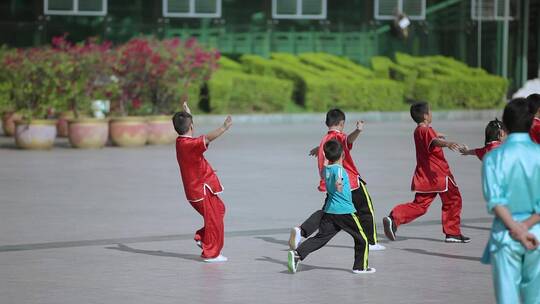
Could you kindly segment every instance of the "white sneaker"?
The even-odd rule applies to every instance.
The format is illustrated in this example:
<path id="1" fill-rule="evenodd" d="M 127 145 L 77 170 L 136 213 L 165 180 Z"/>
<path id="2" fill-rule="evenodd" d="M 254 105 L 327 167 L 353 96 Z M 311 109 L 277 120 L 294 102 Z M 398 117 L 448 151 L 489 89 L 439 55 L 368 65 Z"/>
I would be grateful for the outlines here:
<path id="1" fill-rule="evenodd" d="M 301 229 L 298 227 L 293 227 L 295 228 L 291 229 L 290 234 L 289 244 L 290 250 L 296 250 L 298 247 L 301 241 L 302 236 L 301 235 Z"/>
<path id="2" fill-rule="evenodd" d="M 371 274 L 376 272 L 376 269 L 374 268 L 368 268 L 364 270 L 354 270 L 353 268 L 352 272 L 355 274 Z"/>
<path id="3" fill-rule="evenodd" d="M 221 254 L 214 258 L 204 259 L 204 262 L 211 263 L 221 262 L 225 262 L 229 259 Z"/>
<path id="4" fill-rule="evenodd" d="M 381 251 L 386 250 L 386 247 L 378 243 L 377 244 L 371 245 L 369 245 L 369 251 Z"/>
<path id="5" fill-rule="evenodd" d="M 202 249 L 202 242 L 200 240 L 196 240 L 195 242 L 198 247 Z"/>

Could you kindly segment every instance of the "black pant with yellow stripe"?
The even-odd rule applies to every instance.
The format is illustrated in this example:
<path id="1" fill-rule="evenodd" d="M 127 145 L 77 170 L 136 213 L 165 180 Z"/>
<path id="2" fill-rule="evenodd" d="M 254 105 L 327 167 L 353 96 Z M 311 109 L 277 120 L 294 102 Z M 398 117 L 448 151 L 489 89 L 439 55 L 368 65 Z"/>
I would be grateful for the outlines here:
<path id="1" fill-rule="evenodd" d="M 364 182 L 359 180 L 360 187 L 352 191 L 351 190 L 353 204 L 354 204 L 359 221 L 368 239 L 368 243 L 372 245 L 378 243 L 377 236 L 373 205 L 371 199 Z M 302 236 L 304 237 L 308 237 L 312 234 L 319 228 L 319 224 L 324 213 L 322 210 L 318 210 L 311 215 L 300 227 Z"/>
<path id="2" fill-rule="evenodd" d="M 344 230 L 353 237 L 355 245 L 355 258 L 353 268 L 353 270 L 364 270 L 368 268 L 368 241 L 357 216 L 354 214 L 332 214 L 324 213 L 320 221 L 319 230 L 317 234 L 313 237 L 309 238 L 300 244 L 300 246 L 296 250 L 301 260 L 305 259 L 310 253 L 319 249 L 329 242 L 340 230 Z"/>

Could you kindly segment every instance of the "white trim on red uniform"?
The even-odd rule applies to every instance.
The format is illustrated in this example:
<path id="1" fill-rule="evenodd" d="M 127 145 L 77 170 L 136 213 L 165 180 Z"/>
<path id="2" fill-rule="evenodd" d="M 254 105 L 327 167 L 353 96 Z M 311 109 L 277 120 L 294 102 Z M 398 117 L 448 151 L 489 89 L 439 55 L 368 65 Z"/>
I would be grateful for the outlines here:
<path id="1" fill-rule="evenodd" d="M 204 183 L 203 186 L 203 193 L 206 197 L 206 188 L 208 188 L 210 192 L 214 195 L 217 195 L 223 193 L 224 189 L 223 185 L 220 182 L 220 186 L 222 190 L 218 192 L 214 192 L 210 186 L 208 184 Z M 204 200 L 204 196 L 203 198 L 195 200 L 187 200 L 190 202 L 199 202 L 203 200 Z"/>
<path id="2" fill-rule="evenodd" d="M 457 183 L 451 178 L 449 177 L 451 176 L 446 176 L 446 183 L 445 190 L 437 191 L 420 191 L 414 190 L 411 192 L 420 193 L 440 193 L 447 192 L 448 190 L 448 181 L 450 180 L 451 183 L 456 187 L 458 187 Z"/>

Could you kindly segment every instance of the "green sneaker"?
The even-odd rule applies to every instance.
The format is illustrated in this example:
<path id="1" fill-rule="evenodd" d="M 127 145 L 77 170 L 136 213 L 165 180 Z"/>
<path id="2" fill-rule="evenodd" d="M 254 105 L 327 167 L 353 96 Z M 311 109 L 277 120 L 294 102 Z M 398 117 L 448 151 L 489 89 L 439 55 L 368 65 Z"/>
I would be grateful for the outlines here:
<path id="1" fill-rule="evenodd" d="M 298 268 L 298 263 L 299 265 L 300 258 L 295 251 L 291 250 L 292 251 L 288 251 L 288 270 L 292 273 L 296 273 Z"/>

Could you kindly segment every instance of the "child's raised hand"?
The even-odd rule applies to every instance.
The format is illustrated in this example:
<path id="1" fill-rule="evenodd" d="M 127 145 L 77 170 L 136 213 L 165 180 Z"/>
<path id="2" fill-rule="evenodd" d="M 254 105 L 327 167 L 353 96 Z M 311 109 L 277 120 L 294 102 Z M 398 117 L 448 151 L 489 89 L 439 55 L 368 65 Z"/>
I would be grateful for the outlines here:
<path id="1" fill-rule="evenodd" d="M 356 129 L 360 131 L 363 131 L 364 123 L 364 121 L 362 120 L 360 120 L 356 122 Z"/>
<path id="2" fill-rule="evenodd" d="M 223 128 L 226 130 L 228 130 L 232 125 L 232 117 L 229 115 L 228 115 L 225 120 L 223 124 Z"/>
<path id="3" fill-rule="evenodd" d="M 189 107 L 186 101 L 184 101 L 182 105 L 183 110 L 186 112 L 191 114 L 190 108 Z"/>
<path id="4" fill-rule="evenodd" d="M 310 156 L 318 157 L 316 156 L 318 156 L 319 146 L 318 146 L 314 147 L 314 148 L 310 150 L 309 155 Z"/>
<path id="5" fill-rule="evenodd" d="M 466 154 L 469 150 L 468 146 L 464 145 L 462 145 L 459 150 L 460 153 L 461 151 L 462 155 L 468 155 Z"/>

